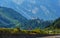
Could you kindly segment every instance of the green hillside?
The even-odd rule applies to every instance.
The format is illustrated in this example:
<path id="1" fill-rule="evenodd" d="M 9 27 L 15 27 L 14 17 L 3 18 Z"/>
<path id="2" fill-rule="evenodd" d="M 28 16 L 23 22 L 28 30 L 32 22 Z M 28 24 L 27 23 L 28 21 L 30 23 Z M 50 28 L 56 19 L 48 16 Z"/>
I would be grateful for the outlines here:
<path id="1" fill-rule="evenodd" d="M 22 23 L 23 25 L 25 23 L 27 19 L 17 12 L 12 9 L 3 7 L 0 7 L 0 27 L 5 27 L 10 28 L 18 26 L 19 27 L 22 25 L 23 27 Z"/>

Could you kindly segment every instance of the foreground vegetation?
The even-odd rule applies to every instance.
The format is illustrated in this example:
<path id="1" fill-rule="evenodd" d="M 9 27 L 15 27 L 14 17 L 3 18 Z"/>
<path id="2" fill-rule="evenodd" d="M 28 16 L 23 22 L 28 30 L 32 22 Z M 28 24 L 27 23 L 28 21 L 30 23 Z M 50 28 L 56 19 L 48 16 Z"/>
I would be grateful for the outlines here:
<path id="1" fill-rule="evenodd" d="M 0 28 L 0 34 L 60 34 L 60 29 L 54 29 L 56 30 L 51 29 L 47 29 L 47 28 L 43 30 L 38 29 L 34 30 L 21 30 L 18 28 Z"/>
<path id="2" fill-rule="evenodd" d="M 13 34 L 47 34 L 49 33 L 43 30 L 37 30 L 39 29 L 35 30 L 21 30 L 18 28 L 0 28 L 0 33 L 5 34 L 10 34 L 8 33 Z"/>

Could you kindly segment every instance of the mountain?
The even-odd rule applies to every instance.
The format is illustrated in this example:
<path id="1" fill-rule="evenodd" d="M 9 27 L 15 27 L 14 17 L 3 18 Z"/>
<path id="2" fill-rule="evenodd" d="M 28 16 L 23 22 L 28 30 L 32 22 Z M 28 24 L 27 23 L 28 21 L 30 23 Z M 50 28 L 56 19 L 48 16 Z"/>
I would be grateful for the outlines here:
<path id="1" fill-rule="evenodd" d="M 27 30 L 32 30 L 37 28 L 42 29 L 46 28 L 48 26 L 53 22 L 51 21 L 45 21 L 42 19 L 36 18 L 38 19 L 34 19 L 28 20 L 26 25 L 25 25 Z"/>
<path id="2" fill-rule="evenodd" d="M 31 19 L 29 20 L 23 16 L 21 14 L 10 8 L 4 7 L 0 7 L 0 28 L 4 27 L 5 28 L 11 28 L 18 27 L 22 29 L 26 29 L 29 30 L 30 29 L 31 30 L 36 28 L 40 28 L 40 29 L 44 28 L 50 24 L 50 22 L 45 21 L 38 19 L 40 18 L 35 19 Z"/>
<path id="3" fill-rule="evenodd" d="M 34 18 L 38 17 L 38 18 L 46 20 L 54 20 L 59 17 L 60 17 L 60 1 L 58 0 L 52 0 L 54 1 L 50 0 L 23 0 L 25 1 L 21 0 L 1 0 L 0 2 L 0 6 L 2 6 L 12 8 L 17 11 L 21 14 L 28 19 Z"/>
<path id="4" fill-rule="evenodd" d="M 0 27 L 4 27 L 8 28 L 8 27 L 12 28 L 10 27 L 16 27 L 22 25 L 22 27 L 25 22 L 26 24 L 27 19 L 19 13 L 14 10 L 10 8 L 2 7 L 0 7 Z"/>
<path id="5" fill-rule="evenodd" d="M 4 7 L 0 7 L 0 28 L 4 28 L 2 27 L 7 28 L 13 28 L 18 27 L 22 29 L 31 30 L 37 28 L 43 29 L 48 26 L 53 22 L 51 21 L 52 22 L 48 21 L 45 21 L 38 18 L 34 19 L 36 18 L 32 19 L 29 19 L 29 20 L 16 11 L 10 8 Z"/>
<path id="6" fill-rule="evenodd" d="M 59 18 L 55 20 L 52 26 L 55 28 L 60 28 L 60 18 Z"/>
<path id="7" fill-rule="evenodd" d="M 53 29 L 60 29 L 60 18 L 57 19 L 51 24 L 46 28 Z"/>

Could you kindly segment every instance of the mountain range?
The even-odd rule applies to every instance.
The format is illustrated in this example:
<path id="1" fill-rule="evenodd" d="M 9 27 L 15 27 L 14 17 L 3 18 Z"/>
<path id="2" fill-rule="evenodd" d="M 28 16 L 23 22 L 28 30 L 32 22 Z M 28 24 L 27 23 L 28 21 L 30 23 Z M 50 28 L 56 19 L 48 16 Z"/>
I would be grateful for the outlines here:
<path id="1" fill-rule="evenodd" d="M 16 28 L 17 27 L 21 29 L 25 29 L 30 30 L 37 28 L 43 29 L 44 28 L 50 24 L 51 24 L 52 20 L 51 22 L 49 21 L 45 21 L 41 19 L 37 18 L 38 19 L 31 19 L 29 20 L 16 11 L 11 8 L 4 7 L 0 7 L 0 28 Z"/>
<path id="2" fill-rule="evenodd" d="M 44 21 L 44 19 L 38 19 L 40 18 L 33 19 L 35 18 L 31 19 L 28 19 L 13 9 L 11 8 L 4 7 L 0 7 L 0 28 L 17 28 L 29 30 L 36 29 L 36 28 L 43 29 L 49 27 L 50 28 L 54 27 L 52 28 L 60 28 L 60 18 L 59 18 L 54 21 L 55 20 L 50 20 Z"/>
<path id="3" fill-rule="evenodd" d="M 39 19 L 50 20 L 54 20 L 58 18 L 59 16 L 60 18 L 60 12 L 59 14 L 60 10 L 60 0 L 52 0 L 54 1 L 50 0 L 0 0 L 0 6 L 5 7 L 11 8 L 18 12 L 22 15 L 28 19 L 39 18 Z"/>
<path id="4" fill-rule="evenodd" d="M 2 7 L 0 7 L 0 26 L 3 27 L 4 26 L 5 27 L 9 27 L 14 26 L 12 27 L 19 25 L 20 25 L 21 22 L 21 24 L 26 23 L 26 21 L 27 19 L 17 12 L 10 8 Z"/>

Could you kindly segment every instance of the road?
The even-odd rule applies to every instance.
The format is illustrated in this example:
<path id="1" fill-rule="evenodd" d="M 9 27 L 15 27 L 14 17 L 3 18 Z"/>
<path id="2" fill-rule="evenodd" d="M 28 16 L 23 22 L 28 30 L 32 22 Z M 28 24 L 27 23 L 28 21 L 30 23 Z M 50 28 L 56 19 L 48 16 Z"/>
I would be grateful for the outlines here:
<path id="1" fill-rule="evenodd" d="M 56 36 L 52 36 L 40 37 L 36 37 L 39 38 L 60 38 L 60 35 L 54 35 Z"/>
<path id="2" fill-rule="evenodd" d="M 45 35 L 47 36 L 43 35 L 33 35 L 21 34 L 0 34 L 0 38 L 60 38 L 60 35 Z"/>

